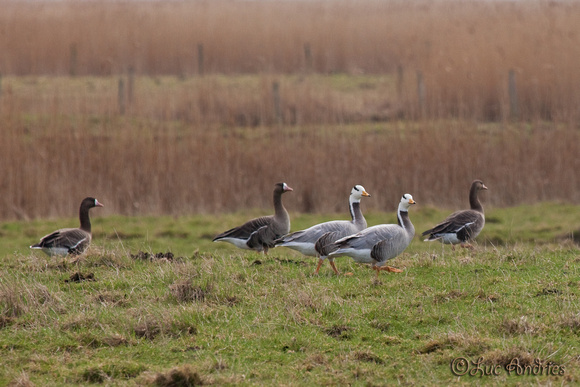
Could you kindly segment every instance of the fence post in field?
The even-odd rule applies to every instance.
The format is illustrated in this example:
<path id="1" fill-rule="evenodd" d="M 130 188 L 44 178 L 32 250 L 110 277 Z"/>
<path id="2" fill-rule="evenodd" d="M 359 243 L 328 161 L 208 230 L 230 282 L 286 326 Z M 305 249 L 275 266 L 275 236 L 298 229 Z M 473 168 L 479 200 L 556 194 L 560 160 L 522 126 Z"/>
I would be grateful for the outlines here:
<path id="1" fill-rule="evenodd" d="M 274 110 L 276 121 L 279 124 L 283 123 L 282 122 L 281 99 L 280 94 L 280 87 L 278 82 L 274 81 L 272 84 L 272 92 L 273 96 Z"/>
<path id="2" fill-rule="evenodd" d="M 118 104 L 120 116 L 125 114 L 125 90 L 124 80 L 121 78 L 119 78 L 118 85 Z"/>
<path id="3" fill-rule="evenodd" d="M 312 71 L 312 63 L 313 65 L 311 49 L 309 42 L 304 45 L 305 66 L 305 71 L 309 73 L 310 72 Z"/>
<path id="4" fill-rule="evenodd" d="M 77 47 L 75 43 L 70 44 L 70 61 L 69 66 L 70 66 L 69 70 L 69 74 L 72 78 L 73 77 L 77 75 Z"/>
<path id="5" fill-rule="evenodd" d="M 397 85 L 396 83 L 397 91 L 397 95 L 400 100 L 402 98 L 403 90 L 403 83 L 404 71 L 402 66 L 398 64 L 397 69 Z"/>
<path id="6" fill-rule="evenodd" d="M 127 104 L 130 108 L 131 107 L 134 100 L 134 84 L 135 72 L 133 67 L 131 66 L 128 71 L 128 75 L 127 94 Z"/>
<path id="7" fill-rule="evenodd" d="M 421 71 L 417 71 L 417 85 L 418 105 L 419 113 L 421 118 L 425 118 L 426 108 L 425 103 L 426 93 L 425 86 L 423 78 L 423 75 Z"/>
<path id="8" fill-rule="evenodd" d="M 508 88 L 510 108 L 510 115 L 511 119 L 519 119 L 519 104 L 516 85 L 516 77 L 514 69 L 510 69 L 508 75 Z"/>
<path id="9" fill-rule="evenodd" d="M 199 43 L 197 47 L 198 55 L 198 75 L 203 76 L 204 72 L 204 51 L 203 44 Z"/>

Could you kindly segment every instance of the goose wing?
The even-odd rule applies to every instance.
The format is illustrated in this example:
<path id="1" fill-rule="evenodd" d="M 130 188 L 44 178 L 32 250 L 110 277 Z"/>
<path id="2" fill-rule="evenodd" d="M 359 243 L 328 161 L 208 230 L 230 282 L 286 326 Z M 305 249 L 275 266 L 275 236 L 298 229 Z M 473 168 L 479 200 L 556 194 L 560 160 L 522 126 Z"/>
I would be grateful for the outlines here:
<path id="1" fill-rule="evenodd" d="M 273 216 L 265 216 L 250 220 L 242 225 L 231 229 L 224 232 L 216 236 L 213 240 L 214 241 L 224 238 L 233 238 L 246 240 L 255 232 L 263 227 L 270 225 L 273 219 Z"/>
<path id="2" fill-rule="evenodd" d="M 56 231 L 41 238 L 40 242 L 30 247 L 33 248 L 65 248 L 69 250 L 69 252 L 81 251 L 90 243 L 91 235 L 85 231 L 77 228 L 70 228 L 68 229 L 61 229 Z"/>
<path id="3" fill-rule="evenodd" d="M 347 225 L 351 225 L 352 223 L 348 221 L 331 221 L 329 222 L 321 223 L 304 230 L 294 232 L 283 237 L 278 240 L 277 244 L 282 246 L 286 243 L 294 242 L 303 243 L 310 243 L 315 244 L 320 237 L 330 232 L 336 232 L 344 229 Z"/>
<path id="4" fill-rule="evenodd" d="M 456 233 L 460 240 L 466 240 L 471 236 L 481 231 L 480 226 L 484 221 L 484 216 L 480 212 L 472 210 L 464 210 L 462 211 L 458 211 L 450 215 L 442 222 L 431 229 L 424 231 L 421 235 L 431 235 L 432 238 L 436 238 L 439 235 Z"/>
<path id="5" fill-rule="evenodd" d="M 394 224 L 388 224 L 386 225 L 379 225 L 371 227 L 357 233 L 338 240 L 336 243 L 339 249 L 348 248 L 356 250 L 366 250 L 373 249 L 375 245 L 382 241 L 386 243 L 393 243 L 405 240 L 406 236 L 403 228 Z"/>
<path id="6" fill-rule="evenodd" d="M 264 225 L 257 230 L 251 234 L 246 243 L 250 249 L 255 249 L 260 250 L 264 248 L 264 247 L 271 248 L 275 246 L 275 240 L 281 236 L 276 234 L 273 228 L 268 225 Z"/>
<path id="7" fill-rule="evenodd" d="M 318 238 L 315 244 L 315 249 L 320 256 L 328 256 L 331 252 L 335 251 L 339 247 L 334 243 L 340 239 L 353 234 L 360 230 L 351 222 L 345 222 L 332 230 L 327 232 Z"/>

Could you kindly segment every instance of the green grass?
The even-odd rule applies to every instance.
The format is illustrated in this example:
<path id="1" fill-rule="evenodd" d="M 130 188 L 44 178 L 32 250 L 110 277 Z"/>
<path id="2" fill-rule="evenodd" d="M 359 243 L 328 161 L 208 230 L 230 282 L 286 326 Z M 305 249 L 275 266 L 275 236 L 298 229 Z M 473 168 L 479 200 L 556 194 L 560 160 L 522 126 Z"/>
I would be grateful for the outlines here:
<path id="1" fill-rule="evenodd" d="M 580 331 L 578 248 L 571 237 L 577 233 L 577 207 L 552 203 L 488 211 L 488 222 L 475 251 L 456 250 L 416 238 L 404 254 L 390 262 L 405 271 L 401 274 L 383 273 L 377 282 L 372 271 L 345 257 L 336 261 L 340 270 L 354 275 L 335 277 L 327 264 L 318 277 L 313 275 L 315 260 L 285 249 L 275 249 L 267 256 L 239 250 L 225 243 L 211 243 L 212 235 L 259 213 L 249 212 L 216 216 L 172 217 L 93 217 L 95 241 L 87 256 L 76 264 L 30 252 L 25 248 L 56 227 L 76 225 L 76 219 L 1 223 L 0 300 L 0 385 L 15 383 L 41 385 L 69 385 L 99 383 L 114 385 L 171 385 L 172 381 L 213 384 L 281 385 L 348 384 L 366 385 L 527 384 L 572 384 L 580 382 L 578 335 Z M 511 376 L 502 368 L 497 376 L 453 376 L 449 363 L 457 357 L 503 365 L 517 357 L 524 366 L 538 359 L 565 366 L 564 376 Z M 410 211 L 418 233 L 450 212 L 418 206 Z M 294 214 L 293 229 L 344 216 Z M 394 214 L 372 213 L 366 216 L 370 225 L 395 221 Z M 172 251 L 173 259 L 135 257 L 138 251 L 153 253 Z M 70 281 L 75 272 L 91 278 L 85 281 Z"/>

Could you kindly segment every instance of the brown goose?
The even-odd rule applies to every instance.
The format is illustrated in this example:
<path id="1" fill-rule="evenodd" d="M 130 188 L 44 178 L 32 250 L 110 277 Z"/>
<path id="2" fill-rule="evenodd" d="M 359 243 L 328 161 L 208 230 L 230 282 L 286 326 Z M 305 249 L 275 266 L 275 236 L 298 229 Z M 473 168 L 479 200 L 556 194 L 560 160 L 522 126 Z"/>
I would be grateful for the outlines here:
<path id="1" fill-rule="evenodd" d="M 64 256 L 68 254 L 75 255 L 81 254 L 87 249 L 91 242 L 92 237 L 91 230 L 91 224 L 89 214 L 89 210 L 94 207 L 104 207 L 97 199 L 90 197 L 86 197 L 81 203 L 79 211 L 80 228 L 68 228 L 60 229 L 42 238 L 39 243 L 30 246 L 31 249 L 40 249 L 50 256 Z"/>
<path id="2" fill-rule="evenodd" d="M 363 197 L 370 197 L 362 185 L 357 185 L 352 188 L 349 198 L 349 207 L 352 221 L 342 220 L 331 221 L 315 225 L 307 229 L 291 233 L 277 240 L 276 245 L 290 248 L 300 252 L 307 256 L 319 257 L 319 261 L 314 274 L 318 274 L 321 266 L 328 254 L 335 249 L 334 242 L 343 237 L 353 234 L 366 228 L 367 224 L 360 207 L 360 202 Z M 334 263 L 334 258 L 330 258 L 329 262 L 334 272 L 338 275 L 339 273 Z"/>
<path id="3" fill-rule="evenodd" d="M 488 189 L 481 180 L 474 180 L 471 185 L 469 196 L 469 200 L 471 209 L 458 211 L 451 214 L 445 220 L 434 227 L 422 233 L 423 236 L 430 235 L 425 241 L 430 241 L 439 240 L 445 244 L 451 244 L 454 251 L 454 245 L 459 243 L 461 247 L 474 248 L 469 242 L 476 238 L 483 228 L 485 224 L 485 219 L 483 207 L 479 200 L 478 195 L 479 191 Z"/>
<path id="4" fill-rule="evenodd" d="M 401 272 L 401 270 L 385 265 L 387 261 L 399 255 L 406 249 L 413 239 L 415 232 L 414 226 L 410 220 L 408 212 L 410 206 L 416 204 L 411 194 L 404 194 L 400 201 L 397 214 L 398 220 L 398 224 L 383 224 L 370 227 L 353 235 L 345 237 L 336 241 L 337 250 L 330 253 L 328 257 L 349 256 L 358 263 L 369 263 L 376 272 L 377 279 L 380 270 L 387 270 L 391 272 Z"/>
<path id="5" fill-rule="evenodd" d="M 214 242 L 221 241 L 229 242 L 237 247 L 244 249 L 249 249 L 257 251 L 263 251 L 267 253 L 268 249 L 275 246 L 275 240 L 286 234 L 290 231 L 290 220 L 289 215 L 282 203 L 282 194 L 288 191 L 294 190 L 285 183 L 276 183 L 273 195 L 273 199 L 275 211 L 275 215 L 261 217 L 253 219 L 238 227 L 233 228 L 218 235 L 213 240 Z"/>

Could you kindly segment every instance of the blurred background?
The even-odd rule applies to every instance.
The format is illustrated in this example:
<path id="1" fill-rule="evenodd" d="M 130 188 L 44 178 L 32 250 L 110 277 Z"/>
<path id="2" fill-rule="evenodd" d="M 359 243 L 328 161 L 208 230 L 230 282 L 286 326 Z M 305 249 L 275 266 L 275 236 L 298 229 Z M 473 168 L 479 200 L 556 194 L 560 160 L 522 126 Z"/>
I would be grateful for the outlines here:
<path id="1" fill-rule="evenodd" d="M 374 197 L 364 203 L 369 210 L 393 211 L 402 193 L 411 193 L 421 205 L 464 209 L 471 180 L 481 178 L 490 189 L 482 199 L 486 206 L 506 207 L 545 201 L 580 203 L 580 27 L 580 3 L 552 1 L 224 1 L 220 1 L 38 2 L 0 1 L 0 220 L 73 215 L 84 196 L 94 196 L 107 205 L 103 213 L 133 215 L 177 215 L 230 212 L 246 209 L 270 209 L 274 183 L 284 181 L 295 190 L 284 198 L 289 212 L 347 212 L 347 197 L 353 184 L 362 184 Z"/>

